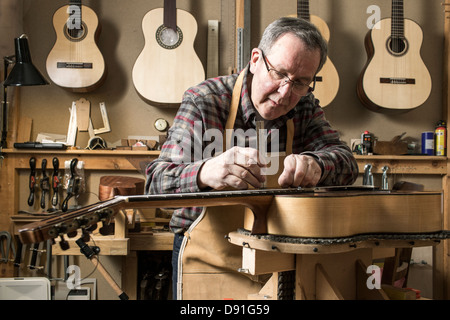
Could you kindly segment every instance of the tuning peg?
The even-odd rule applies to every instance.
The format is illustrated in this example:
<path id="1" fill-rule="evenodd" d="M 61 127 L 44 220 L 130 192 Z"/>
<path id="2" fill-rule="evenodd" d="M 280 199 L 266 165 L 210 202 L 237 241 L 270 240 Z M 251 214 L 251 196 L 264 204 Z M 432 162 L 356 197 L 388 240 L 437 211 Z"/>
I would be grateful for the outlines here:
<path id="1" fill-rule="evenodd" d="M 75 231 L 68 232 L 67 235 L 69 238 L 73 238 L 77 236 L 78 233 L 77 230 L 73 230 Z"/>
<path id="2" fill-rule="evenodd" d="M 114 230 L 114 225 L 108 222 L 104 221 L 102 221 L 102 226 L 99 230 L 100 234 L 104 236 L 113 234 Z"/>
<path id="3" fill-rule="evenodd" d="M 69 249 L 70 247 L 69 243 L 65 240 L 63 236 L 61 234 L 60 239 L 60 248 L 64 251 Z"/>
<path id="4" fill-rule="evenodd" d="M 89 233 L 86 229 L 82 229 L 82 234 L 81 239 L 85 242 L 89 242 L 90 238 L 90 234 Z"/>
<path id="5" fill-rule="evenodd" d="M 87 230 L 85 231 L 92 232 L 97 229 L 97 223 L 95 223 L 90 226 L 84 229 Z"/>

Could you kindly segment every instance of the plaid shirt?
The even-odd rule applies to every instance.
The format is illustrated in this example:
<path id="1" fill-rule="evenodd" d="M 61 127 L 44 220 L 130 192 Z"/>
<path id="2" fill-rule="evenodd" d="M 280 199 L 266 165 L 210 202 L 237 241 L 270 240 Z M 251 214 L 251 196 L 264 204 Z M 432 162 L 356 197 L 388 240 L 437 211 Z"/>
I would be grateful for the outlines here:
<path id="1" fill-rule="evenodd" d="M 205 131 L 211 129 L 217 130 L 212 132 L 223 132 L 228 116 L 233 90 L 238 74 L 206 80 L 198 85 L 187 90 L 168 134 L 168 139 L 162 147 L 159 158 L 151 162 L 147 167 L 146 172 L 147 177 L 145 192 L 151 194 L 191 192 L 200 192 L 197 183 L 197 175 L 201 166 L 214 152 L 207 151 L 211 155 L 204 154 L 212 140 L 203 138 Z M 292 148 L 293 153 L 313 156 L 317 159 L 323 170 L 319 185 L 346 185 L 354 182 L 358 174 L 358 167 L 350 149 L 340 141 L 338 133 L 332 129 L 326 119 L 317 99 L 310 95 L 302 98 L 296 107 L 287 114 L 277 119 L 265 123 L 265 129 L 269 130 L 269 137 L 273 129 L 279 129 L 279 151 L 285 151 L 286 139 L 286 121 L 292 117 L 295 127 L 294 140 Z M 252 104 L 248 93 L 247 80 L 248 68 L 246 68 L 241 95 L 241 99 L 236 118 L 234 129 L 256 129 L 256 110 Z M 185 231 L 202 212 L 202 207 L 176 209 L 169 224 L 174 233 Z"/>

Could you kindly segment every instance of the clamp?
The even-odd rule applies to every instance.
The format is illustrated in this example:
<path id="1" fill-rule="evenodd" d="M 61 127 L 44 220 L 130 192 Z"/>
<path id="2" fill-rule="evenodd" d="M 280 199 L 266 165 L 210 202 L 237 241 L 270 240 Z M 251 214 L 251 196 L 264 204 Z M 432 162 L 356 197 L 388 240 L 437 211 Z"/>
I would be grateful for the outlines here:
<path id="1" fill-rule="evenodd" d="M 16 256 L 16 252 L 14 242 L 13 244 L 12 239 L 10 233 L 6 231 L 1 231 L 0 234 L 0 252 L 1 254 L 0 263 L 4 262 L 5 263 L 9 262 L 10 260 L 9 259 L 10 249 L 12 250 L 13 256 Z M 4 246 L 3 242 L 3 238 L 7 239 L 6 240 L 6 246 Z"/>

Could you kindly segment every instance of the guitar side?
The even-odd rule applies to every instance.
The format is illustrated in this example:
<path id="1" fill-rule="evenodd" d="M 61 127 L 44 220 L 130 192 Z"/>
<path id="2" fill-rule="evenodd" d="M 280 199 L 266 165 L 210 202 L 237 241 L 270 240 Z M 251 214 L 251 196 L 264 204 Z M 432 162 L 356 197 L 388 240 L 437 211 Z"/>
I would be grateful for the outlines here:
<path id="1" fill-rule="evenodd" d="M 404 29 L 408 47 L 405 53 L 401 55 L 394 55 L 390 53 L 387 44 L 391 35 L 391 18 L 387 18 L 379 21 L 367 34 L 365 40 L 365 45 L 368 57 L 368 60 L 359 78 L 357 88 L 358 97 L 365 106 L 374 111 L 382 111 L 387 109 L 396 110 L 406 110 L 413 109 L 423 104 L 428 98 L 430 94 L 432 86 L 431 76 L 421 57 L 420 52 L 423 38 L 423 34 L 420 26 L 413 21 L 408 19 L 404 20 Z"/>
<path id="2" fill-rule="evenodd" d="M 76 40 L 70 39 L 64 31 L 68 16 L 67 10 L 68 6 L 63 6 L 56 11 L 53 17 L 53 24 L 56 35 L 56 41 L 47 58 L 46 65 L 47 71 L 50 78 L 55 84 L 71 91 L 78 92 L 88 92 L 97 88 L 102 84 L 106 77 L 106 71 L 104 59 L 96 43 L 96 39 L 100 31 L 98 17 L 92 9 L 83 5 L 82 8 L 82 18 L 87 30 L 84 38 Z M 58 63 L 70 66 L 88 63 L 92 65 L 88 68 L 76 67 L 58 67 Z"/>
<path id="3" fill-rule="evenodd" d="M 317 79 L 314 94 L 315 97 L 320 100 L 320 106 L 325 107 L 331 103 L 334 99 L 338 93 L 340 80 L 339 75 L 332 61 L 328 57 L 320 72 L 317 75 Z M 317 16 L 311 15 L 310 18 L 311 22 L 317 27 L 326 41 L 328 42 L 330 38 L 330 32 L 328 26 L 324 20 Z"/>
<path id="4" fill-rule="evenodd" d="M 163 25 L 163 20 L 164 8 L 158 8 L 148 12 L 144 17 L 142 23 L 142 27 L 144 34 L 145 43 L 142 51 L 139 55 L 132 70 L 132 77 L 134 85 L 138 93 L 145 101 L 159 105 L 177 105 L 181 102 L 184 92 L 190 87 L 196 85 L 205 79 L 205 72 L 203 66 L 194 49 L 194 42 L 197 32 L 197 24 L 193 16 L 189 13 L 181 9 L 177 9 L 177 27 L 181 30 L 183 39 L 177 48 L 169 49 L 164 48 L 158 43 L 155 35 L 159 27 Z"/>

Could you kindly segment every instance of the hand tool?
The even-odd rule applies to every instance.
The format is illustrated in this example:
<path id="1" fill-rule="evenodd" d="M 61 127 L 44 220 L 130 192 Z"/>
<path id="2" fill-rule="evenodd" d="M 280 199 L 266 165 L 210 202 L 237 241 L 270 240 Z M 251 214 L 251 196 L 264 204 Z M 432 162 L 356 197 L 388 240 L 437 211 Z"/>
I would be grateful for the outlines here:
<path id="1" fill-rule="evenodd" d="M 71 176 L 69 180 L 67 192 L 67 195 L 62 204 L 62 210 L 63 212 L 67 211 L 68 207 L 68 202 L 70 198 L 78 194 L 79 192 L 80 179 L 76 175 L 76 174 L 75 170 L 78 162 L 78 158 L 75 158 L 71 160 L 70 167 L 70 172 Z"/>
<path id="2" fill-rule="evenodd" d="M 46 197 L 49 192 L 50 188 L 49 182 L 49 178 L 46 172 L 47 163 L 47 159 L 43 159 L 42 162 L 42 178 L 40 182 L 41 192 L 42 190 L 40 205 L 42 209 L 45 209 L 45 203 Z"/>
<path id="3" fill-rule="evenodd" d="M 36 170 L 35 172 L 36 166 L 36 159 L 35 157 L 31 157 L 29 161 L 30 167 L 30 173 L 29 184 L 30 194 L 28 200 L 28 204 L 29 206 L 33 206 L 34 202 L 34 196 L 36 181 Z"/>
<path id="4" fill-rule="evenodd" d="M 56 208 L 57 205 L 59 200 L 58 191 L 60 183 L 59 174 L 58 169 L 59 171 L 59 161 L 57 157 L 54 157 L 52 161 L 53 163 L 53 169 L 52 183 L 53 193 L 52 202 L 52 206 Z"/>
<path id="5" fill-rule="evenodd" d="M 0 251 L 1 255 L 0 259 L 0 263 L 2 262 L 6 263 L 10 261 L 9 259 L 10 251 L 10 249 L 15 257 L 16 253 L 15 247 L 10 234 L 8 231 L 1 231 L 0 234 Z M 5 239 L 5 246 L 3 243 L 3 239 Z"/>

